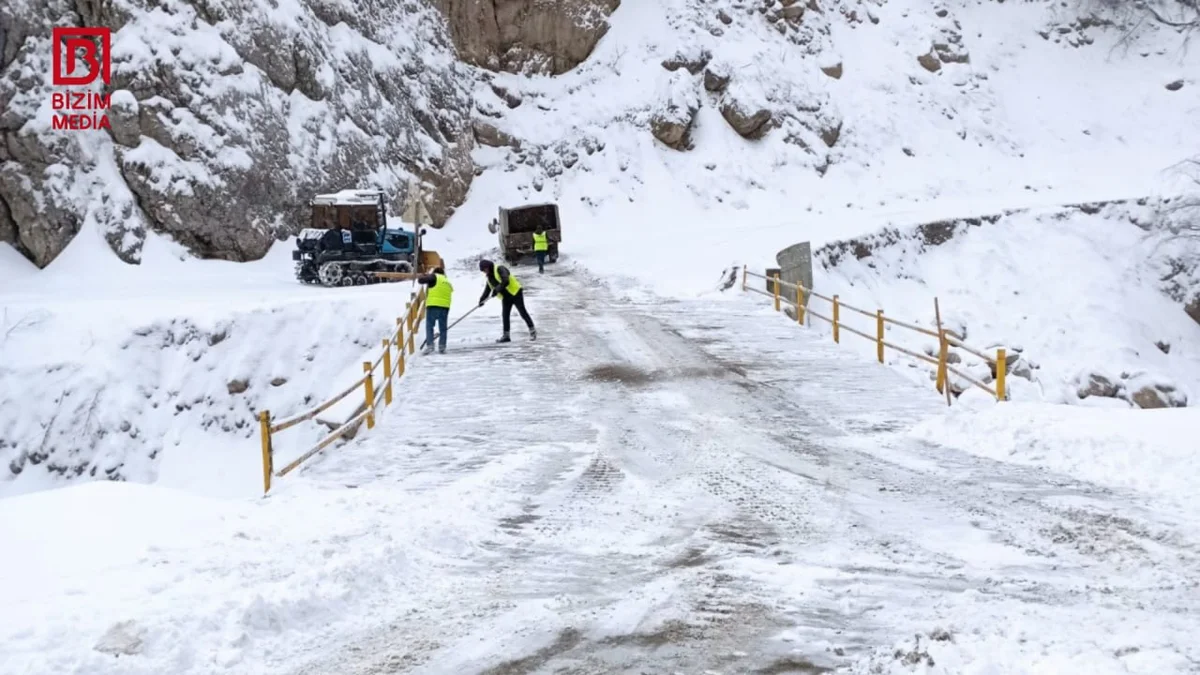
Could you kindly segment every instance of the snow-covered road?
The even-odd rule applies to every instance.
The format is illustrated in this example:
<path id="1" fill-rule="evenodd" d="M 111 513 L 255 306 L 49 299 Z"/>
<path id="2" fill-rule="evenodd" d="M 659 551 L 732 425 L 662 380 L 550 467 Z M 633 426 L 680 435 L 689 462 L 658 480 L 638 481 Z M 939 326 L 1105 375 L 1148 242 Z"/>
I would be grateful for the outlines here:
<path id="1" fill-rule="evenodd" d="M 0 572 L 9 582 L 0 591 L 0 672 L 27 675 L 350 675 L 374 673 L 812 673 L 835 667 L 863 673 L 1199 673 L 1200 527 L 1187 502 L 1096 486 L 1047 472 L 927 444 L 907 429 L 945 409 L 936 392 L 772 311 L 764 298 L 736 291 L 680 301 L 620 294 L 566 259 L 541 276 L 519 267 L 541 338 L 531 344 L 517 319 L 513 345 L 497 345 L 499 303 L 481 310 L 452 330 L 449 352 L 413 362 L 377 427 L 278 480 L 267 499 L 217 499 L 137 483 L 88 483 L 0 500 Z M 457 318 L 482 284 L 475 269 L 454 269 Z M 231 455 L 189 454 L 197 469 Z M 239 450 L 257 459 L 256 443 Z"/>
<path id="2" fill-rule="evenodd" d="M 305 635 L 300 654 L 274 652 L 276 664 L 306 662 L 292 673 L 809 672 L 845 665 L 867 672 L 909 672 L 933 654 L 954 673 L 991 663 L 1006 673 L 1046 665 L 1064 672 L 1198 672 L 1200 653 L 1194 643 L 1200 562 L 1195 526 L 1134 496 L 914 442 L 901 432 L 944 405 L 934 392 L 790 324 L 755 297 L 638 303 L 617 298 L 583 269 L 563 263 L 543 277 L 521 270 L 541 339 L 531 344 L 514 314 L 514 344 L 495 346 L 498 307 L 489 307 L 451 331 L 451 351 L 414 366 L 379 427 L 363 441 L 329 453 L 294 480 L 355 512 L 364 527 L 338 546 L 389 548 L 378 586 L 317 633 Z M 464 271 L 456 276 L 461 307 L 473 298 L 474 280 Z M 919 643 L 893 650 L 893 642 L 924 633 Z"/>

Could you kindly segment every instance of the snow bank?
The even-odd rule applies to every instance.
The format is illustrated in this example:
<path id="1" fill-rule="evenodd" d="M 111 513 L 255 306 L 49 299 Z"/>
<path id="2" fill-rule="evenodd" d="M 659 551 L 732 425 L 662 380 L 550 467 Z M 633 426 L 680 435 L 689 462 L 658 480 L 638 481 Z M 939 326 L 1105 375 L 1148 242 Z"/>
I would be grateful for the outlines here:
<path id="1" fill-rule="evenodd" d="M 141 267 L 125 266 L 108 250 L 99 234 L 86 228 L 49 268 L 6 285 L 0 299 L 4 324 L 0 339 L 0 496 L 37 490 L 77 478 L 152 482 L 220 495 L 254 494 L 261 490 L 255 414 L 264 408 L 281 418 L 326 398 L 333 378 L 375 353 L 409 297 L 407 283 L 348 289 L 306 288 L 291 278 L 291 264 L 286 255 L 292 242 L 280 243 L 262 262 L 245 264 L 190 259 L 176 246 L 151 236 Z M 328 430 L 312 421 L 280 436 L 277 456 L 285 461 Z"/>
<path id="2" fill-rule="evenodd" d="M 815 284 L 827 294 L 839 293 L 844 301 L 871 309 L 883 308 L 889 315 L 930 328 L 935 326 L 933 298 L 939 298 L 944 325 L 966 337 L 968 344 L 991 351 L 1004 345 L 1019 362 L 1011 367 L 1026 378 L 1010 377 L 1014 397 L 1063 403 L 1095 403 L 1098 395 L 1132 401 L 1149 387 L 1163 403 L 1200 402 L 1200 326 L 1184 312 L 1182 304 L 1164 292 L 1169 235 L 1148 225 L 1157 219 L 1152 204 L 1117 203 L 1106 206 L 1016 211 L 990 218 L 954 221 L 915 229 L 895 230 L 815 252 Z M 937 340 L 906 336 L 910 345 L 933 351 Z M 849 340 L 859 349 L 874 351 L 867 341 Z M 1102 378 L 1102 385 L 1088 392 L 1093 375 Z"/>
<path id="3" fill-rule="evenodd" d="M 279 672 L 279 664 L 305 656 L 300 647 L 332 625 L 356 621 L 365 604 L 384 593 L 393 598 L 408 596 L 402 589 L 414 581 L 413 563 L 425 555 L 419 550 L 407 551 L 401 533 L 378 530 L 381 508 L 393 514 L 388 523 L 403 522 L 402 493 L 388 496 L 365 487 L 351 496 L 308 488 L 293 480 L 288 488 L 266 500 L 233 500 L 198 497 L 180 491 L 130 483 L 91 483 L 0 500 L 0 536 L 7 554 L 0 559 L 0 576 L 21 581 L 6 588 L 0 625 L 6 672 L 153 675 L 162 673 Z M 340 543 L 360 539 L 370 543 L 364 547 L 346 547 Z M 415 509 L 423 523 L 432 521 L 431 513 Z M 450 537 L 453 528 L 441 527 L 443 536 Z"/>
<path id="4" fill-rule="evenodd" d="M 1135 490 L 1193 505 L 1200 488 L 1200 446 L 1194 434 L 1200 427 L 1200 409 L 1122 410 L 1085 408 L 1072 406 L 1011 403 L 978 410 L 957 409 L 918 424 L 910 433 L 917 438 L 994 459 L 1040 467 L 1111 487 Z"/>
<path id="5" fill-rule="evenodd" d="M 996 603 L 977 591 L 967 591 L 941 605 L 947 619 L 893 645 L 877 649 L 844 671 L 852 675 L 1031 675 L 1043 673 L 1087 673 L 1091 675 L 1152 675 L 1189 672 L 1195 665 L 1183 645 L 1194 630 L 1185 616 L 1145 611 L 1099 612 L 1094 605 L 1052 607 L 1028 602 L 1004 601 Z"/>
<path id="6" fill-rule="evenodd" d="M 12 246 L 0 241 L 0 284 L 8 285 L 37 271 L 36 267 Z"/>

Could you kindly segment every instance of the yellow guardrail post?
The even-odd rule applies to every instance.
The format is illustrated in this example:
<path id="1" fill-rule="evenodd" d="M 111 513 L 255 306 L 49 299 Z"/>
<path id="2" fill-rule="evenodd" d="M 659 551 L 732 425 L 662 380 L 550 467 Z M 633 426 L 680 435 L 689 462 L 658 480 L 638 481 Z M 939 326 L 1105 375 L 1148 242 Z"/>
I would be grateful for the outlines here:
<path id="1" fill-rule="evenodd" d="M 780 309 L 780 273 L 775 273 L 772 277 L 774 281 L 773 285 L 774 305 L 774 310 L 778 312 Z"/>
<path id="2" fill-rule="evenodd" d="M 392 376 L 391 349 L 391 339 L 383 339 L 382 344 L 384 350 L 383 357 L 383 362 L 385 381 L 385 385 L 384 397 L 385 405 L 390 405 L 393 399 Z"/>
<path id="3" fill-rule="evenodd" d="M 835 294 L 833 297 L 832 314 L 832 329 L 833 339 L 835 343 L 840 343 L 839 320 L 839 296 Z"/>
<path id="4" fill-rule="evenodd" d="M 366 405 L 368 413 L 366 419 L 368 429 L 373 429 L 375 424 L 374 409 L 373 411 L 374 401 L 374 388 L 372 366 L 371 362 L 363 362 L 363 370 L 366 375 L 364 384 Z"/>
<path id="5" fill-rule="evenodd" d="M 409 336 L 408 339 L 409 355 L 415 353 L 415 345 L 414 336 L 415 330 L 414 326 L 415 320 L 414 314 L 416 293 L 412 293 L 410 297 L 410 302 L 407 309 L 406 318 Z"/>
<path id="6" fill-rule="evenodd" d="M 948 352 L 948 344 L 944 328 L 939 331 L 939 350 L 936 379 L 936 387 L 938 392 L 941 393 L 946 385 L 947 376 Z"/>
<path id="7" fill-rule="evenodd" d="M 998 401 L 1006 401 L 1006 372 L 1007 368 L 1006 359 L 1006 351 L 1003 347 L 997 350 L 996 369 L 996 395 Z"/>
<path id="8" fill-rule="evenodd" d="M 878 310 L 876 315 L 877 321 L 877 357 L 880 364 L 884 363 L 884 335 L 885 327 L 884 323 L 883 310 Z"/>
<path id="9" fill-rule="evenodd" d="M 796 308 L 797 322 L 803 326 L 805 318 L 804 300 L 803 287 L 797 284 L 796 294 L 797 306 Z"/>
<path id="10" fill-rule="evenodd" d="M 273 463 L 271 439 L 271 424 L 269 411 L 265 410 L 260 412 L 259 416 L 261 435 L 263 478 L 264 495 L 269 492 L 271 485 L 271 479 L 273 471 Z"/>
<path id="11" fill-rule="evenodd" d="M 397 367 L 397 377 L 402 376 L 405 372 L 405 357 L 404 328 L 403 319 L 399 317 L 396 320 L 397 327 L 396 342 L 398 348 L 397 353 L 398 362 Z"/>

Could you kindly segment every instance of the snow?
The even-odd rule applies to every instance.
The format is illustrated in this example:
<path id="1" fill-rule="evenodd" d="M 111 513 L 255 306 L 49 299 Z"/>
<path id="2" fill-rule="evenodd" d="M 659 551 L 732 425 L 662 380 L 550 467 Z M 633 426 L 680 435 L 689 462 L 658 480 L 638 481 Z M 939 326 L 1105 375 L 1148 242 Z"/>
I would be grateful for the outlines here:
<path id="1" fill-rule="evenodd" d="M 1195 573 L 1194 527 L 1154 508 L 1155 499 L 1057 483 L 1010 463 L 994 465 L 910 437 L 911 422 L 935 414 L 941 404 L 891 372 L 794 326 L 749 296 L 640 304 L 620 300 L 581 267 L 560 261 L 546 276 L 524 275 L 540 340 L 495 348 L 498 307 L 491 305 L 452 330 L 449 353 L 415 360 L 379 426 L 278 481 L 267 499 L 220 499 L 135 483 L 91 483 L 0 500 L 0 539 L 23 554 L 4 558 L 1 571 L 24 581 L 7 595 L 0 631 L 9 661 L 20 672 L 155 673 L 360 672 L 400 658 L 418 673 L 477 671 L 536 656 L 548 670 L 587 660 L 605 672 L 631 660 L 664 672 L 751 671 L 791 660 L 848 668 L 903 668 L 888 643 L 942 628 L 954 641 L 927 647 L 937 663 L 998 672 L 1077 667 L 1092 672 L 1188 672 L 1195 592 L 1182 583 Z M 469 279 L 470 265 L 452 265 L 451 278 Z M 758 328 L 752 338 L 731 329 L 750 322 Z M 115 660 L 105 650 L 134 652 Z"/>
<path id="2" fill-rule="evenodd" d="M 959 409 L 921 423 L 910 432 L 917 438 L 997 460 L 1044 468 L 1115 488 L 1139 490 L 1149 496 L 1163 497 L 1193 510 L 1200 507 L 1194 497 L 1200 490 L 1200 456 L 1192 430 L 1200 427 L 1200 409 L 1119 410 L 1082 408 L 1073 406 L 1016 403 L 977 410 Z"/>
<path id="3" fill-rule="evenodd" d="M 0 494 L 16 494 L 58 485 L 78 476 L 120 478 L 188 488 L 202 494 L 252 496 L 261 490 L 259 459 L 251 450 L 259 431 L 253 417 L 263 408 L 284 416 L 328 397 L 330 383 L 343 371 L 374 355 L 407 301 L 409 284 L 389 284 L 349 290 L 299 288 L 290 271 L 293 241 L 281 242 L 258 264 L 191 260 L 177 245 L 154 236 L 147 241 L 141 266 L 128 266 L 114 258 L 99 234 L 87 226 L 49 267 L 6 284 L 0 297 L 5 329 L 0 339 L 0 459 L 8 469 L 0 486 Z M 311 421 L 279 443 L 280 457 L 288 461 L 328 431 Z M 238 381 L 246 384 L 245 392 L 234 392 Z"/>
<path id="4" fill-rule="evenodd" d="M 374 205 L 379 203 L 379 199 L 382 193 L 378 190 L 343 190 L 336 193 L 317 195 L 311 199 L 312 204 L 333 205 Z"/>
<path id="5" fill-rule="evenodd" d="M 487 83 L 476 92 L 478 110 L 524 149 L 476 148 L 482 172 L 449 224 L 425 240 L 449 262 L 461 309 L 479 288 L 474 258 L 494 254 L 496 208 L 554 201 L 563 217 L 563 257 L 542 276 L 519 266 L 540 340 L 499 347 L 495 303 L 452 330 L 449 354 L 414 360 L 376 428 L 328 449 L 261 496 L 256 411 L 290 416 L 356 380 L 403 309 L 410 284 L 344 289 L 303 288 L 292 279 L 289 240 L 252 264 L 194 260 L 173 242 L 148 234 L 137 268 L 110 255 L 103 218 L 132 198 L 116 190 L 51 266 L 34 272 L 0 243 L 0 465 L 0 542 L 0 575 L 13 579 L 0 612 L 0 643 L 12 668 L 27 673 L 200 673 L 465 672 L 495 667 L 617 671 L 633 662 L 660 672 L 733 672 L 823 666 L 855 673 L 1185 673 L 1196 666 L 1197 548 L 1195 409 L 1134 410 L 1123 400 L 1078 396 L 1080 377 L 1102 373 L 1128 393 L 1155 382 L 1200 401 L 1200 330 L 1178 303 L 1198 280 L 1169 268 L 1197 252 L 1128 202 L 1087 214 L 1062 205 L 1178 193 L 1163 171 L 1197 151 L 1193 132 L 1200 87 L 1164 88 L 1200 64 L 1173 32 L 1147 26 L 1122 47 L 1117 29 L 1054 30 L 1077 13 L 1043 3 L 948 4 L 948 11 L 903 0 L 867 7 L 829 1 L 785 37 L 758 12 L 735 11 L 733 3 L 652 0 L 623 4 L 588 62 L 559 78 L 496 74 L 489 83 L 522 99 L 514 109 Z M 1008 214 L 923 251 L 909 240 L 815 271 L 818 290 L 929 327 L 936 296 L 946 321 L 978 348 L 1006 347 L 1039 367 L 1008 379 L 1015 401 L 999 404 L 970 391 L 947 409 L 924 371 L 889 353 L 888 369 L 873 362 L 873 344 L 848 336 L 837 346 L 819 324 L 801 329 L 759 297 L 715 289 L 730 266 L 771 267 L 777 250 L 804 239 L 820 245 L 937 219 Z M 725 97 L 771 108 L 779 125 L 754 142 L 736 136 L 697 73 L 663 71 L 662 60 L 705 53 L 734 78 Z M 275 112 L 288 125 L 294 170 L 335 156 L 339 126 L 327 105 L 295 93 Z M 118 34 L 125 64 L 229 52 L 217 36 L 182 30 L 152 51 L 143 38 L 166 17 L 159 12 Z M 342 26 L 319 80 L 332 88 L 332 65 L 421 54 L 420 41 L 394 25 L 364 37 Z M 647 131 L 652 114 L 698 106 L 686 153 L 662 147 Z M 956 32 L 971 58 L 929 74 L 915 58 Z M 295 457 L 328 430 L 314 421 L 278 435 L 276 467 Z M 143 142 L 146 166 L 164 182 L 192 169 Z M 95 147 L 95 185 L 108 185 L 113 159 Z M 254 85 L 262 75 L 250 68 L 210 87 Z M 197 121 L 180 115 L 176 132 L 212 140 Z M 287 3 L 273 19 L 289 31 L 303 7 Z M 163 47 L 208 39 L 207 49 L 180 55 Z M 384 165 L 377 175 L 389 191 L 407 179 Z M 832 148 L 820 137 L 840 122 Z M 842 63 L 840 80 L 819 72 Z"/>
<path id="6" fill-rule="evenodd" d="M 0 281 L 6 285 L 20 279 L 38 273 L 38 268 L 34 265 L 12 246 L 6 243 L 0 243 Z"/>

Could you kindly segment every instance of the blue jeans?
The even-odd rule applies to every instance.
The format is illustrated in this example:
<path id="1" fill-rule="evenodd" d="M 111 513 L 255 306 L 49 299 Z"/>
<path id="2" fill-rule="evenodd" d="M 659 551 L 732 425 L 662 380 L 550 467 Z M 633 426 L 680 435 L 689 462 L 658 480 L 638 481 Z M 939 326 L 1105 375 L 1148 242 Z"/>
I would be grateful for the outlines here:
<path id="1" fill-rule="evenodd" d="M 536 251 L 535 254 L 539 269 L 539 273 L 544 270 L 544 265 L 547 255 L 547 251 Z"/>
<path id="2" fill-rule="evenodd" d="M 438 346 L 439 350 L 445 350 L 447 339 L 447 324 L 449 312 L 449 308 L 439 307 L 427 307 L 426 312 L 426 343 L 428 347 L 432 349 L 434 340 L 434 327 L 436 322 L 440 334 L 438 337 Z"/>

